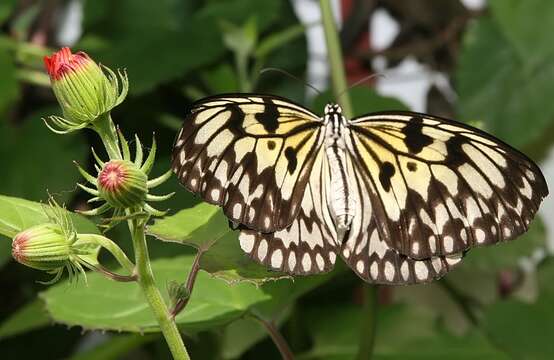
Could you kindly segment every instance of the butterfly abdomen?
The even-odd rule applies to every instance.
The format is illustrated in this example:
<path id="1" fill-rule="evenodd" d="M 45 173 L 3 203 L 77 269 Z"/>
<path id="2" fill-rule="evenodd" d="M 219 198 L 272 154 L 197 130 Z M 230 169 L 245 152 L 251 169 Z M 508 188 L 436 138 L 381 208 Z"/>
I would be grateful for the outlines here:
<path id="1" fill-rule="evenodd" d="M 330 174 L 331 178 L 330 185 L 330 201 L 329 206 L 333 215 L 337 231 L 337 236 L 340 244 L 343 240 L 345 233 L 349 230 L 352 220 L 355 215 L 355 201 L 354 192 L 350 183 L 347 164 L 347 158 L 346 147 L 343 135 L 346 122 L 340 111 L 340 107 L 331 105 L 326 107 L 325 120 L 326 125 L 325 140 L 325 149 L 330 169 Z"/>

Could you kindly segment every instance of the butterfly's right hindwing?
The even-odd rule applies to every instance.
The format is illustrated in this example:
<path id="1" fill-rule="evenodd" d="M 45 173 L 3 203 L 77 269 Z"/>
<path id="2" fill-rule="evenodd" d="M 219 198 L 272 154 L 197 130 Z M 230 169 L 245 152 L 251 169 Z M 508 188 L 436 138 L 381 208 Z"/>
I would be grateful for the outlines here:
<path id="1" fill-rule="evenodd" d="M 201 196 L 205 201 L 222 206 L 226 215 L 233 221 L 258 231 L 271 232 L 283 229 L 290 225 L 299 212 L 302 199 L 313 163 L 313 153 L 320 149 L 323 139 L 322 123 L 318 117 L 302 107 L 280 98 L 260 95 L 225 95 L 215 98 L 209 98 L 195 104 L 185 121 L 174 145 L 172 166 L 180 181 L 188 190 Z"/>

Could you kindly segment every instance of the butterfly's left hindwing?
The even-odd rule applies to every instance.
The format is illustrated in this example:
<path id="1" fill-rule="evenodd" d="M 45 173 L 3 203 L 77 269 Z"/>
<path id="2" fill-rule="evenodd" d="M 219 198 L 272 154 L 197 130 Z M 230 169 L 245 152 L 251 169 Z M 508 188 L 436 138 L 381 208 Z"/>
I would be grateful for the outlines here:
<path id="1" fill-rule="evenodd" d="M 375 214 L 376 228 L 389 247 L 413 259 L 424 259 L 460 253 L 471 247 L 495 243 L 514 238 L 526 231 L 542 200 L 549 193 L 544 178 L 536 165 L 523 154 L 480 130 L 452 121 L 415 113 L 390 112 L 373 114 L 350 121 L 347 145 L 356 167 L 357 176 L 363 178 L 369 192 L 368 197 L 372 202 L 368 205 Z M 371 232 L 365 235 L 371 237 Z"/>
<path id="2" fill-rule="evenodd" d="M 316 158 L 301 204 L 301 210 L 293 222 L 288 228 L 272 233 L 262 233 L 249 229 L 242 229 L 239 238 L 242 249 L 255 261 L 272 269 L 290 274 L 303 275 L 327 272 L 333 268 L 337 255 L 338 248 L 337 235 L 330 211 L 327 205 L 329 186 L 329 170 L 324 151 L 322 148 L 314 157 Z"/>
<path id="3" fill-rule="evenodd" d="M 172 166 L 180 181 L 188 190 L 201 196 L 205 201 L 222 206 L 226 215 L 232 220 L 258 231 L 269 232 L 280 230 L 290 225 L 297 215 L 314 159 L 310 154 L 317 152 L 323 140 L 323 133 L 320 119 L 305 109 L 280 98 L 261 95 L 223 95 L 218 97 L 205 99 L 195 104 L 186 119 L 174 145 Z"/>

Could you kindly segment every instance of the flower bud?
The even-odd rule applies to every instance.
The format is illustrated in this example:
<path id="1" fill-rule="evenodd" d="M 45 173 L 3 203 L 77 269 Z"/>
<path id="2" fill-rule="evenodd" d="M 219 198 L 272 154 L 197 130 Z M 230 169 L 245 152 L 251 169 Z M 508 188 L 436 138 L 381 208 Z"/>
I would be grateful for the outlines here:
<path id="1" fill-rule="evenodd" d="M 97 185 L 99 192 L 99 196 L 105 200 L 110 205 L 115 208 L 128 208 L 143 205 L 146 200 L 148 192 L 147 183 L 148 179 L 146 174 L 136 165 L 132 162 L 127 160 L 112 160 L 104 164 L 104 165 L 97 179 Z"/>
<path id="2" fill-rule="evenodd" d="M 126 76 L 120 73 L 121 83 L 115 73 L 107 68 L 101 67 L 96 63 L 84 52 L 79 52 L 72 54 L 70 49 L 66 47 L 50 56 L 43 59 L 49 75 L 54 93 L 63 111 L 64 118 L 51 117 L 51 121 L 60 132 L 74 130 L 85 127 L 103 114 L 109 111 L 123 101 L 126 95 L 128 86 Z"/>
<path id="3" fill-rule="evenodd" d="M 50 223 L 37 225 L 27 229 L 17 234 L 14 238 L 12 244 L 12 256 L 16 261 L 29 267 L 41 270 L 56 270 L 64 267 L 66 263 L 70 260 L 72 240 L 67 238 L 62 229 L 59 225 Z"/>

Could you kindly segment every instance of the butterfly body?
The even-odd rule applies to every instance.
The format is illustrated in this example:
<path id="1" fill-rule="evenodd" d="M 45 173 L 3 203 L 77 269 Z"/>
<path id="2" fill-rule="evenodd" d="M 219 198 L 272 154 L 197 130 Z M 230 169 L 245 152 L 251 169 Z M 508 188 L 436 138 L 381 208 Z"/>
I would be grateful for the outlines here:
<path id="1" fill-rule="evenodd" d="M 523 154 L 483 131 L 453 121 L 424 114 L 405 112 L 383 112 L 347 119 L 337 104 L 328 104 L 321 118 L 301 106 L 279 97 L 256 94 L 225 94 L 201 100 L 194 105 L 176 139 L 173 156 L 173 169 L 185 187 L 209 202 L 219 205 L 232 222 L 241 224 L 239 239 L 242 249 L 254 260 L 275 270 L 302 275 L 330 271 L 340 256 L 364 281 L 389 284 L 403 284 L 425 282 L 442 276 L 461 261 L 462 255 L 470 248 L 509 240 L 526 231 L 542 200 L 548 192 L 545 180 L 537 166 Z"/>
<path id="2" fill-rule="evenodd" d="M 341 243 L 345 234 L 348 230 L 355 215 L 356 194 L 352 190 L 352 185 L 348 175 L 348 162 L 345 135 L 348 131 L 346 118 L 342 114 L 342 110 L 340 106 L 336 104 L 328 104 L 325 108 L 325 113 L 322 119 L 325 127 L 325 151 L 330 170 L 331 179 L 329 193 L 331 194 L 330 203 L 327 205 L 331 210 L 336 228 L 338 242 Z"/>

